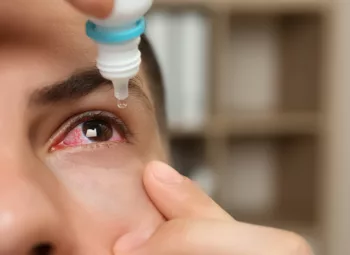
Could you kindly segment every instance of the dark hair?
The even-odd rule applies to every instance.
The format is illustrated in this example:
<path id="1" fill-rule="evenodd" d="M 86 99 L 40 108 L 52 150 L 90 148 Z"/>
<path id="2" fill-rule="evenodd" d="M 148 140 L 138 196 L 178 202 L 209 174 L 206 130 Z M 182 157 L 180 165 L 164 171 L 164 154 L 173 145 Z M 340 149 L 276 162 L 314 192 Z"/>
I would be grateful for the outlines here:
<path id="1" fill-rule="evenodd" d="M 167 128 L 165 98 L 165 92 L 162 74 L 161 69 L 157 60 L 155 53 L 151 44 L 147 37 L 144 34 L 141 38 L 140 49 L 142 56 L 142 58 L 146 72 L 147 77 L 149 80 L 150 88 L 154 103 L 155 107 L 156 115 L 159 127 L 162 134 L 165 135 L 167 134 Z"/>

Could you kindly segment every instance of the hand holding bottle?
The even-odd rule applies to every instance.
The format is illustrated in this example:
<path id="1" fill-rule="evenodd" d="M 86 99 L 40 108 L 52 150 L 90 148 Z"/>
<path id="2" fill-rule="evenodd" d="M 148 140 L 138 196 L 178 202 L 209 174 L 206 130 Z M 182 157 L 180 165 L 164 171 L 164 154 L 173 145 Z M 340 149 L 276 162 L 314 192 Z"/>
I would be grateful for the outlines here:
<path id="1" fill-rule="evenodd" d="M 87 16 L 91 16 L 102 19 L 108 17 L 108 16 L 112 11 L 114 3 L 114 0 L 65 0 L 70 3 L 80 11 L 87 15 Z"/>

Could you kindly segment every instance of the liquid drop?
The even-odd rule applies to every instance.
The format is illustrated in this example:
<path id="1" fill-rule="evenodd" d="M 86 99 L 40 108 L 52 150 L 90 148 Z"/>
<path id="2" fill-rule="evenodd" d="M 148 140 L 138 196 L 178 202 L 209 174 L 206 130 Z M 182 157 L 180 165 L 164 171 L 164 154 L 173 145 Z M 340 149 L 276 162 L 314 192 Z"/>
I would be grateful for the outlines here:
<path id="1" fill-rule="evenodd" d="M 118 108 L 123 109 L 127 108 L 127 101 L 125 100 L 118 100 Z"/>

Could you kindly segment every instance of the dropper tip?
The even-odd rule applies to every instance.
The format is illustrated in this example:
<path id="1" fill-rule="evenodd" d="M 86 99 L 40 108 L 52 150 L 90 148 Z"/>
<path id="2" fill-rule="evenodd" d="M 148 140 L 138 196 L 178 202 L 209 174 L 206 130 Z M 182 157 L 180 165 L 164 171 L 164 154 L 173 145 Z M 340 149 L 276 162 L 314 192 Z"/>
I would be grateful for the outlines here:
<path id="1" fill-rule="evenodd" d="M 129 95 L 128 89 L 129 79 L 117 79 L 112 81 L 114 89 L 114 93 L 116 98 L 118 102 L 118 107 L 122 109 L 124 109 L 127 107 L 127 103 L 126 101 Z"/>

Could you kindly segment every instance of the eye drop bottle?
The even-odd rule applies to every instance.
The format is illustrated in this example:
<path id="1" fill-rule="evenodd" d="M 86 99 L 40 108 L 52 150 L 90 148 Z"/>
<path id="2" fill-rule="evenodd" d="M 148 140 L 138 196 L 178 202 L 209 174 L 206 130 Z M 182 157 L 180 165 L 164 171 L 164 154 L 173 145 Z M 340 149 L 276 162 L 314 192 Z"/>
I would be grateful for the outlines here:
<path id="1" fill-rule="evenodd" d="M 114 0 L 114 6 L 110 16 L 103 20 L 92 18 L 86 23 L 86 32 L 89 37 L 97 43 L 98 50 L 97 67 L 104 78 L 111 81 L 114 87 L 115 95 L 118 101 L 118 107 L 123 108 L 127 106 L 126 100 L 128 97 L 128 88 L 129 80 L 137 74 L 140 68 L 141 62 L 141 53 L 139 49 L 140 37 L 145 31 L 145 21 L 144 16 L 152 6 L 153 0 Z"/>

